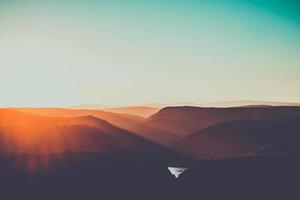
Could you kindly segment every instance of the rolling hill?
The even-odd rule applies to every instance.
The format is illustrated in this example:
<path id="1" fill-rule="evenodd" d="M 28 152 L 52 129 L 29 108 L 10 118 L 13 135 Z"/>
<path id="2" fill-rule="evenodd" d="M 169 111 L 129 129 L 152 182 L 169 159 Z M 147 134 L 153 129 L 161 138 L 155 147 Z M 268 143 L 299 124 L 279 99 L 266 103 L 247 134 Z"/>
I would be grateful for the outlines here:
<path id="1" fill-rule="evenodd" d="M 0 130 L 1 144 L 0 148 L 2 152 L 60 152 L 68 150 L 77 151 L 120 151 L 124 150 L 128 151 L 157 152 L 167 152 L 167 150 L 128 131 L 116 127 L 105 121 L 92 116 L 68 117 L 50 117 L 27 113 L 10 109 L 0 109 Z"/>
<path id="2" fill-rule="evenodd" d="M 239 157 L 244 156 L 283 153 L 287 153 L 293 151 L 299 151 L 300 137 L 300 121 L 298 117 L 295 118 L 298 120 L 292 120 L 289 118 L 285 120 L 275 122 L 258 120 L 242 120 L 217 124 L 197 132 L 189 136 L 182 141 L 178 147 L 181 152 L 198 159 L 211 158 Z"/>
<path id="3" fill-rule="evenodd" d="M 147 124 L 145 119 L 137 116 L 126 114 L 121 114 L 98 110 L 74 109 L 52 108 L 17 108 L 15 109 L 24 112 L 36 114 L 44 116 L 57 117 L 70 117 L 87 116 L 87 115 L 96 117 L 97 118 L 102 119 L 117 127 L 127 130 L 137 135 L 146 139 L 162 145 L 171 146 L 182 138 L 178 135 Z"/>
<path id="4" fill-rule="evenodd" d="M 179 135 L 183 136 L 187 136 L 202 129 L 207 128 L 211 126 L 219 123 L 223 123 L 232 121 L 243 120 L 254 120 L 275 121 L 280 120 L 284 118 L 300 114 L 300 107 L 245 107 L 223 108 L 213 108 L 191 107 L 166 107 L 150 117 L 147 121 L 147 124 L 155 127 L 159 128 L 168 132 L 173 132 Z"/>

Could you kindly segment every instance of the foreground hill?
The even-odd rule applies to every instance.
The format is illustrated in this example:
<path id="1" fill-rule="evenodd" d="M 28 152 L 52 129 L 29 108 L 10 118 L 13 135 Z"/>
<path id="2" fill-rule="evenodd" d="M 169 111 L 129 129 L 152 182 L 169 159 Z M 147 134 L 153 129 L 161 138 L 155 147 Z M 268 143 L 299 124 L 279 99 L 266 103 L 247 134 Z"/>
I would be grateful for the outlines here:
<path id="1" fill-rule="evenodd" d="M 182 136 L 186 136 L 201 130 L 208 127 L 219 123 L 223 123 L 232 121 L 243 120 L 256 120 L 273 121 L 277 121 L 282 119 L 288 117 L 300 114 L 300 107 L 245 107 L 223 108 L 212 108 L 190 107 L 166 107 L 150 117 L 147 122 L 147 124 L 161 129 L 169 132 L 173 132 Z"/>
<path id="2" fill-rule="evenodd" d="M 193 167 L 181 175 L 176 185 L 177 189 L 176 195 L 177 199 L 201 199 L 218 200 L 222 199 L 241 200 L 251 200 L 256 199 L 260 200 L 273 199 L 300 199 L 300 193 L 298 184 L 300 176 L 298 172 L 300 165 L 300 153 L 291 153 L 289 154 L 267 156 L 257 156 L 242 158 L 215 160 L 206 160 L 199 163 L 199 165 Z"/>
<path id="3" fill-rule="evenodd" d="M 184 199 L 193 200 L 203 199 L 210 200 L 229 199 L 233 200 L 274 199 L 299 199 L 299 173 L 300 155 L 292 154 L 276 156 L 263 156 L 233 159 L 213 160 L 192 163 L 188 168 L 189 169 L 176 179 L 168 170 L 169 163 L 164 162 L 164 160 L 151 159 L 142 155 L 127 154 L 126 152 L 114 154 L 104 154 L 97 152 L 66 152 L 49 154 L 46 161 L 49 167 L 45 169 L 39 166 L 45 161 L 45 154 L 26 154 L 14 153 L 7 155 L 0 155 L 0 178 L 1 198 L 6 199 L 38 199 L 57 199 L 61 200 L 68 199 L 76 200 L 89 199 L 124 199 L 141 200 L 165 199 L 180 200 Z M 22 161 L 27 161 L 34 170 L 28 172 L 18 165 Z"/>

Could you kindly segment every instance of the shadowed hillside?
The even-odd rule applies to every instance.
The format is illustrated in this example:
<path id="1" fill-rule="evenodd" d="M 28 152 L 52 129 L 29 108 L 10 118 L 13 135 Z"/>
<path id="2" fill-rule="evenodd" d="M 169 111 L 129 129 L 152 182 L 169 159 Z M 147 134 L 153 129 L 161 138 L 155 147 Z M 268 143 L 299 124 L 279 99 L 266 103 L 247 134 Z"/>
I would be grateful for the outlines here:
<path id="1" fill-rule="evenodd" d="M 300 176 L 298 171 L 300 166 L 300 157 L 299 153 L 268 156 L 259 156 L 243 158 L 216 160 L 205 160 L 194 166 L 189 170 L 182 174 L 176 183 L 176 199 L 189 199 L 194 200 L 198 199 L 215 200 L 225 199 L 240 200 L 251 200 L 256 199 L 260 200 L 273 199 L 300 199 L 300 194 L 298 185 Z"/>
<path id="2" fill-rule="evenodd" d="M 298 189 L 300 156 L 295 154 L 276 156 L 266 156 L 206 161 L 190 163 L 188 170 L 176 179 L 166 168 L 171 164 L 162 159 L 154 159 L 143 154 L 135 154 L 123 152 L 107 154 L 96 152 L 66 152 L 61 154 L 48 154 L 47 159 L 48 169 L 38 167 L 44 162 L 45 154 L 16 154 L 0 155 L 0 178 L 1 197 L 7 199 L 57 199 L 61 200 L 68 199 L 80 200 L 85 199 L 130 199 L 135 200 L 144 199 L 148 200 L 157 199 L 192 200 L 201 199 L 212 200 L 227 199 L 238 200 L 243 199 L 248 200 L 259 199 L 298 199 L 300 194 Z M 28 161 L 31 166 L 34 159 L 37 170 L 29 172 L 16 164 Z"/>
<path id="3" fill-rule="evenodd" d="M 253 120 L 244 120 L 240 121 L 236 121 L 224 123 L 221 123 L 199 131 L 189 136 L 181 142 L 178 148 L 183 152 L 197 159 L 210 158 L 222 158 L 240 156 L 245 156 L 257 153 L 267 148 L 269 153 L 282 153 L 288 150 L 280 149 L 283 151 L 272 151 L 271 147 L 285 144 L 290 147 L 290 151 L 294 150 L 297 151 L 297 144 L 299 144 L 300 128 L 300 120 L 285 120 L 278 122 L 273 122 Z M 296 143 L 292 146 L 290 146 L 291 142 Z"/>
<path id="4" fill-rule="evenodd" d="M 288 117 L 300 114 L 300 107 L 245 107 L 223 108 L 212 108 L 190 107 L 166 107 L 150 117 L 148 120 L 147 124 L 157 127 L 166 131 L 173 132 L 181 135 L 186 136 L 200 130 L 216 124 L 221 123 L 239 120 L 253 120 L 276 121 Z"/>

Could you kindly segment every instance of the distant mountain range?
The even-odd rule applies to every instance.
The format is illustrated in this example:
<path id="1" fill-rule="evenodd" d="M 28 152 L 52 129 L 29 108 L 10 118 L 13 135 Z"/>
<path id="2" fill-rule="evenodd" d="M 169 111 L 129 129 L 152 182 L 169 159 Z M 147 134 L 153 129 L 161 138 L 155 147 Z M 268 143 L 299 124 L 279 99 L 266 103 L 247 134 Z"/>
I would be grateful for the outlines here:
<path id="1" fill-rule="evenodd" d="M 161 109 L 165 107 L 171 107 L 169 106 L 176 107 L 184 106 L 199 107 L 255 107 L 278 106 L 300 106 L 300 102 L 288 102 L 270 101 L 248 100 L 239 100 L 235 101 L 220 101 L 203 103 L 187 102 L 165 103 L 155 103 L 136 106 L 108 106 L 100 104 L 86 104 L 78 105 L 70 107 L 70 109 L 80 109 L 99 110 L 118 113 L 125 114 L 129 114 L 147 118 L 157 112 Z"/>
<path id="2" fill-rule="evenodd" d="M 265 155 L 300 151 L 300 106 L 274 106 L 250 105 L 246 106 L 219 108 L 213 107 L 176 106 L 159 109 L 161 110 L 142 107 L 120 108 L 103 110 L 81 109 L 51 108 L 22 108 L 0 109 L 0 135 L 1 139 L 0 146 L 0 151 L 62 151 L 69 150 L 115 152 L 124 150 L 129 151 L 156 152 L 175 152 L 179 155 L 184 155 L 198 160 L 210 158 L 219 158 L 238 157 L 258 155 Z M 139 114 L 144 111 L 156 112 L 147 118 L 134 115 L 133 110 Z"/>
<path id="3" fill-rule="evenodd" d="M 147 118 L 160 110 L 160 108 L 156 107 L 138 106 L 133 106 L 129 107 L 120 107 L 112 108 L 102 109 L 105 111 L 117 113 L 128 114 L 134 115 L 142 117 Z"/>
<path id="4" fill-rule="evenodd" d="M 70 107 L 73 109 L 86 109 L 95 110 L 99 110 L 117 113 L 124 114 L 129 114 L 138 116 L 146 118 L 150 116 L 160 110 L 160 107 L 141 106 L 137 106 L 111 107 L 100 105 L 94 104 L 96 105 L 82 105 Z"/>
<path id="5" fill-rule="evenodd" d="M 146 104 L 146 106 L 159 107 L 161 108 L 171 106 L 184 106 L 203 107 L 232 107 L 251 106 L 300 106 L 300 102 L 289 102 L 269 101 L 249 100 L 238 100 L 234 101 L 224 101 L 208 102 L 204 103 L 186 102 L 182 102 L 170 103 L 164 104 L 166 103 L 160 103 Z"/>
<path id="6" fill-rule="evenodd" d="M 300 102 L 285 102 L 267 101 L 249 100 L 241 100 L 239 101 L 231 101 L 215 102 L 199 104 L 199 106 L 208 107 L 231 107 L 248 106 L 300 106 Z"/>

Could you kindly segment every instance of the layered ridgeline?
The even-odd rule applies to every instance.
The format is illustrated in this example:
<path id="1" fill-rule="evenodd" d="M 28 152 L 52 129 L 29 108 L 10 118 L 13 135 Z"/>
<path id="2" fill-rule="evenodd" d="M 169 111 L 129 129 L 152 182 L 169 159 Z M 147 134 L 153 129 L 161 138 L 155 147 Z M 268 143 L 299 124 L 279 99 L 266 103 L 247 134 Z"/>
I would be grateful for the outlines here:
<path id="1" fill-rule="evenodd" d="M 186 161 L 182 162 L 180 166 L 189 169 L 176 180 L 167 169 L 171 165 L 164 161 L 174 154 L 167 149 L 145 139 L 127 130 L 121 129 L 110 123 L 93 115 L 85 115 L 75 110 L 59 110 L 60 114 L 53 109 L 47 113 L 41 109 L 31 110 L 31 113 L 9 109 L 0 109 L 0 173 L 1 179 L 0 183 L 4 196 L 20 198 L 39 199 L 43 198 L 56 199 L 58 193 L 60 198 L 69 199 L 81 199 L 100 196 L 109 199 L 118 199 L 122 198 L 143 199 L 146 193 L 150 199 L 191 199 L 200 196 L 206 199 L 219 199 L 223 197 L 234 199 L 243 199 L 246 193 L 251 199 L 260 198 L 262 194 L 269 194 L 264 199 L 271 199 L 278 196 L 274 191 L 295 196 L 290 190 L 299 192 L 294 183 L 298 178 L 297 174 L 299 167 L 299 127 L 300 121 L 299 108 L 282 108 L 276 107 L 257 112 L 255 108 L 249 107 L 247 113 L 253 111 L 253 116 L 260 117 L 254 119 L 240 118 L 216 123 L 190 134 L 184 133 L 185 137 L 172 147 L 198 159 L 209 158 L 239 157 L 251 155 L 263 155 L 244 158 L 222 159 L 197 162 L 193 162 L 188 166 Z M 128 118 L 136 120 L 148 127 L 151 120 L 137 118 L 131 116 Z M 154 134 L 169 134 L 170 138 L 176 134 L 167 131 Z M 185 123 L 187 119 L 177 117 L 176 122 Z M 116 118 L 126 120 L 122 115 L 111 114 Z M 30 173 L 24 173 L 20 167 L 24 165 Z M 32 112 L 45 112 L 43 116 Z M 33 198 L 27 197 L 28 193 L 33 194 Z M 215 117 L 220 118 L 219 114 L 215 111 Z M 236 108 L 228 108 L 227 113 Z M 202 110 L 197 107 L 188 109 Z M 181 159 L 176 153 L 175 159 Z M 175 111 L 180 108 L 170 108 Z M 202 118 L 194 118 L 195 121 Z"/>
<path id="2" fill-rule="evenodd" d="M 187 106 L 183 107 L 168 107 L 164 108 L 157 113 L 153 115 L 148 119 L 147 124 L 167 131 L 176 133 L 180 135 L 186 136 L 208 127 L 216 124 L 221 123 L 240 120 L 264 120 L 275 121 L 299 114 L 300 114 L 300 107 L 269 107 L 271 106 L 255 107 L 250 106 L 244 107 L 220 108 L 212 108 L 192 107 Z"/>
<path id="3" fill-rule="evenodd" d="M 124 129 L 141 137 L 151 141 L 162 145 L 171 146 L 178 142 L 183 137 L 174 133 L 169 132 L 153 126 L 146 123 L 146 119 L 142 117 L 137 116 L 130 114 L 122 113 L 117 113 L 109 112 L 101 110 L 79 109 L 74 109 L 52 108 L 18 108 L 17 110 L 29 113 L 37 114 L 42 116 L 55 117 L 74 117 L 90 115 L 104 120 L 117 127 Z"/>
<path id="4" fill-rule="evenodd" d="M 9 109 L 0 109 L 0 151 L 5 153 L 14 152 L 30 153 L 34 152 L 43 153 L 73 151 L 114 152 L 139 152 L 147 154 L 152 154 L 157 156 L 164 155 L 169 155 L 174 154 L 167 149 L 142 138 L 126 130 L 118 128 L 103 120 L 92 116 L 64 117 L 56 117 L 42 116 L 35 114 Z"/>
<path id="5" fill-rule="evenodd" d="M 182 141 L 178 147 L 181 151 L 198 159 L 205 158 L 223 158 L 241 156 L 256 155 L 282 153 L 287 153 L 296 151 L 300 151 L 300 120 L 297 122 L 274 122 L 254 120 L 240 120 L 242 121 L 237 121 L 218 124 L 197 132 L 189 136 Z"/>
<path id="6" fill-rule="evenodd" d="M 275 107 L 263 106 L 255 107 L 250 106 L 246 107 L 222 108 L 177 107 L 168 107 L 163 109 L 149 118 L 147 124 L 164 130 L 169 132 L 173 132 L 186 137 L 178 143 L 175 148 L 180 151 L 196 159 L 213 158 L 221 158 L 241 156 L 282 153 L 300 151 L 300 107 Z"/>
<path id="7" fill-rule="evenodd" d="M 141 106 L 133 106 L 129 107 L 122 107 L 110 108 L 104 109 L 105 111 L 117 113 L 129 114 L 138 116 L 146 118 L 152 115 L 160 110 L 161 109 L 157 107 Z"/>
<path id="8" fill-rule="evenodd" d="M 18 123 L 15 128 L 22 132 L 38 131 L 41 130 L 51 133 L 54 138 L 63 136 L 68 142 L 63 145 L 53 142 L 59 147 L 54 147 L 62 150 L 62 146 L 75 149 L 85 147 L 85 140 L 77 141 L 73 135 L 90 135 L 91 142 L 98 141 L 98 146 L 102 146 L 104 151 L 115 146 L 123 147 L 127 144 L 132 147 L 139 144 L 144 147 L 144 143 L 160 146 L 165 146 L 188 156 L 198 159 L 236 157 L 254 155 L 277 154 L 299 151 L 299 126 L 300 107 L 246 106 L 248 107 L 218 108 L 184 107 L 167 107 L 162 109 L 148 118 L 145 118 L 128 114 L 113 113 L 99 110 L 40 108 L 21 108 L 14 110 L 1 110 L 2 113 L 16 112 L 12 116 L 18 116 L 27 115 L 20 119 L 30 119 L 32 116 L 34 123 L 34 128 L 30 128 L 30 120 L 22 125 Z M 10 138 L 16 130 L 11 127 L 10 136 L 5 136 L 5 143 L 10 145 L 7 150 L 18 145 L 11 145 Z M 7 130 L 8 127 L 2 125 L 2 130 Z M 13 121 L 23 121 L 15 117 Z M 46 149 L 53 148 L 49 143 Z M 93 144 L 89 148 L 94 149 Z M 34 136 L 35 140 L 40 137 Z M 100 131 L 102 134 L 95 133 Z"/>

